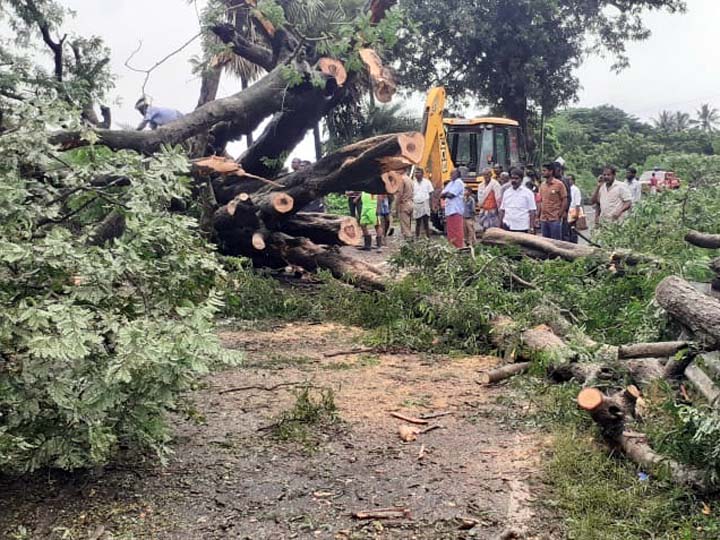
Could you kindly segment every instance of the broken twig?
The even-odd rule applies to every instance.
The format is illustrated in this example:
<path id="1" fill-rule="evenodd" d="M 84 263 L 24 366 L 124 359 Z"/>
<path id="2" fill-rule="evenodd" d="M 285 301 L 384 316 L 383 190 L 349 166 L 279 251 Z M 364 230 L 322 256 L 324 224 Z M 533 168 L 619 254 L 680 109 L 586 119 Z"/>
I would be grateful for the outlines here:
<path id="1" fill-rule="evenodd" d="M 423 419 L 411 417 L 406 416 L 400 413 L 394 412 L 390 412 L 390 415 L 396 418 L 400 419 L 409 423 L 420 425 L 425 425 L 429 424 L 429 421 Z"/>
<path id="2" fill-rule="evenodd" d="M 372 510 L 355 512 L 351 516 L 356 519 L 411 519 L 411 515 L 409 509 L 402 507 L 392 507 L 390 508 L 383 508 Z"/>
<path id="3" fill-rule="evenodd" d="M 253 385 L 241 387 L 236 387 L 222 390 L 218 394 L 223 395 L 229 393 L 251 390 L 255 389 L 265 391 L 273 391 L 279 388 L 283 387 L 296 386 L 305 383 L 301 382 L 292 382 L 288 383 L 282 383 L 272 386 L 268 387 L 256 385 Z"/>

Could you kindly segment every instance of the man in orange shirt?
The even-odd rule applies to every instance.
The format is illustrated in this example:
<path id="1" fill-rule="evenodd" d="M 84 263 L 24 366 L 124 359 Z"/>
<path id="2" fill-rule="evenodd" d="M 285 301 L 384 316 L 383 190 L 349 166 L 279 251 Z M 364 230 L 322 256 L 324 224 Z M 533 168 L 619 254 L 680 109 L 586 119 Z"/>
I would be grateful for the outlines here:
<path id="1" fill-rule="evenodd" d="M 540 202 L 539 205 L 539 218 L 542 236 L 553 239 L 562 240 L 562 226 L 567 206 L 568 195 L 567 190 L 563 182 L 559 179 L 555 177 L 555 167 L 551 164 L 545 164 L 542 168 L 542 175 L 544 180 L 539 189 Z"/>

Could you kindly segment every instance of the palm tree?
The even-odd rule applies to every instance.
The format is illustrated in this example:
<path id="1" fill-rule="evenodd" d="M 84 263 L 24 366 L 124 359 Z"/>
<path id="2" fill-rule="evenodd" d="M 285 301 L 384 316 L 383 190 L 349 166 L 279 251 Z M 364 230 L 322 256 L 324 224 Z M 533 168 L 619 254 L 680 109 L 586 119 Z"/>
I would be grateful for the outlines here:
<path id="1" fill-rule="evenodd" d="M 691 119 L 690 114 L 679 111 L 677 111 L 674 116 L 674 127 L 676 132 L 680 132 L 688 130 L 693 124 L 693 120 Z"/>
<path id="2" fill-rule="evenodd" d="M 659 131 L 666 133 L 675 131 L 675 124 L 674 115 L 671 111 L 664 110 L 659 113 L 657 118 L 652 120 L 655 126 Z"/>
<path id="3" fill-rule="evenodd" d="M 702 104 L 700 108 L 697 112 L 697 122 L 701 130 L 707 133 L 715 132 L 716 126 L 720 120 L 720 111 L 708 104 Z"/>

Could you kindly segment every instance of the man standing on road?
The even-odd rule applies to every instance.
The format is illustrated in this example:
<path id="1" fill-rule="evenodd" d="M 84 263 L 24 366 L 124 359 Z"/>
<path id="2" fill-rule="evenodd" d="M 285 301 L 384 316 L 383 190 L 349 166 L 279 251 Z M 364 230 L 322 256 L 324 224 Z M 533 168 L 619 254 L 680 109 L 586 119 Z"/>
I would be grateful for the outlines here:
<path id="1" fill-rule="evenodd" d="M 632 207 L 632 196 L 628 187 L 624 182 L 616 182 L 616 170 L 614 166 L 605 166 L 594 193 L 591 202 L 595 207 L 596 211 L 595 224 L 617 222 L 622 220 L 627 211 Z"/>
<path id="2" fill-rule="evenodd" d="M 464 224 L 464 234 L 465 244 L 472 247 L 476 244 L 475 220 L 477 209 L 477 201 L 471 187 L 466 186 L 465 190 L 463 222 Z"/>
<path id="3" fill-rule="evenodd" d="M 544 179 L 539 189 L 540 206 L 539 217 L 542 236 L 553 239 L 562 240 L 563 223 L 567 210 L 567 204 L 568 194 L 564 184 L 561 180 L 555 177 L 555 169 L 553 163 L 548 163 L 542 166 L 542 175 Z"/>
<path id="4" fill-rule="evenodd" d="M 510 187 L 505 191 L 500 208 L 500 217 L 503 229 L 515 232 L 533 233 L 535 228 L 536 209 L 535 197 L 531 190 L 522 185 L 523 175 L 520 169 L 515 168 L 510 171 Z"/>
<path id="5" fill-rule="evenodd" d="M 642 194 L 641 187 L 639 180 L 637 177 L 637 171 L 634 167 L 630 167 L 627 171 L 626 178 L 626 183 L 631 194 L 633 207 L 640 202 Z"/>
<path id="6" fill-rule="evenodd" d="M 580 190 L 576 183 L 574 175 L 567 175 L 567 179 L 570 185 L 570 202 L 568 214 L 569 237 L 569 241 L 573 243 L 578 243 L 578 235 L 576 227 L 576 223 L 579 217 L 583 215 L 582 202 L 582 195 Z"/>
<path id="7" fill-rule="evenodd" d="M 498 207 L 502 197 L 502 190 L 499 182 L 492 177 L 493 169 L 487 168 L 483 171 L 484 183 L 478 186 L 478 205 L 481 210 L 479 214 L 479 224 L 481 233 L 492 227 L 499 227 L 500 223 L 498 215 Z"/>
<path id="8" fill-rule="evenodd" d="M 407 174 L 403 174 L 402 179 L 402 183 L 395 195 L 397 216 L 400 223 L 401 233 L 405 240 L 409 240 L 412 235 L 411 227 L 413 215 L 413 183 L 411 179 Z"/>
<path id="9" fill-rule="evenodd" d="M 416 222 L 416 227 L 415 234 L 416 238 L 420 237 L 421 228 L 424 230 L 426 238 L 430 238 L 429 218 L 430 220 L 430 198 L 434 190 L 432 183 L 424 176 L 424 170 L 418 167 L 415 171 L 415 181 L 413 184 L 413 217 Z"/>
<path id="10" fill-rule="evenodd" d="M 454 169 L 451 173 L 450 180 L 441 193 L 441 199 L 445 199 L 446 203 L 445 208 L 447 239 L 450 243 L 457 248 L 462 248 L 464 245 L 464 229 L 463 224 L 464 208 L 464 198 L 465 186 L 459 169 Z"/>

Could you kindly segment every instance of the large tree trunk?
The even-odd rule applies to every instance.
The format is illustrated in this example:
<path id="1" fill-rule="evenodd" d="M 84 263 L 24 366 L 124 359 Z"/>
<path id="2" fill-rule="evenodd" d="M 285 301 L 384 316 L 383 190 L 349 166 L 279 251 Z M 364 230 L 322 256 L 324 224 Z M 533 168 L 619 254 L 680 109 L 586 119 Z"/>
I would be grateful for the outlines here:
<path id="1" fill-rule="evenodd" d="M 671 276 L 664 279 L 656 288 L 655 296 L 658 304 L 693 333 L 696 341 L 704 348 L 711 350 L 720 347 L 720 301 L 699 292 L 689 283 L 681 278 L 675 276 Z"/>
<path id="2" fill-rule="evenodd" d="M 305 106 L 310 101 L 314 103 L 323 103 L 338 90 L 338 86 L 334 78 L 321 72 L 313 73 L 305 65 L 297 63 L 294 67 L 307 81 L 288 89 L 287 77 L 282 65 L 277 67 L 249 88 L 234 95 L 209 102 L 174 122 L 152 131 L 114 130 L 96 130 L 100 143 L 114 149 L 128 149 L 148 154 L 159 151 L 162 145 L 174 145 L 181 144 L 190 138 L 209 130 L 216 138 L 220 137 L 214 130 L 222 126 L 229 126 L 239 131 L 239 134 L 231 129 L 222 132 L 226 142 L 232 137 L 239 136 L 255 129 L 265 118 L 286 107 L 292 108 L 299 104 Z M 59 145 L 66 149 L 89 144 L 80 131 L 58 131 L 51 138 L 51 142 Z M 311 77 L 325 81 L 320 87 L 310 82 Z"/>

